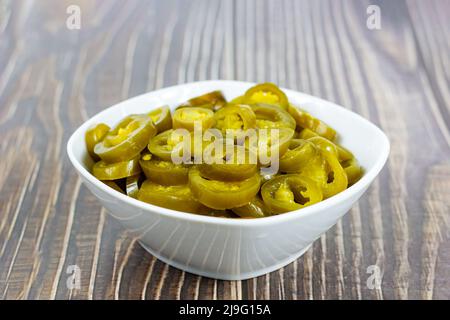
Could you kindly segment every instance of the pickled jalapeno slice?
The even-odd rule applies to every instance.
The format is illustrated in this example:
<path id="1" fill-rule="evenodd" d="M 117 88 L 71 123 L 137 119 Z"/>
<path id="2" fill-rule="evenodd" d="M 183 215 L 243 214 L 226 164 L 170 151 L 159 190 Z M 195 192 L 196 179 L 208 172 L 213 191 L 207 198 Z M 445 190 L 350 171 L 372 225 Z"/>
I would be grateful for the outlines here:
<path id="1" fill-rule="evenodd" d="M 256 127 L 261 129 L 280 128 L 289 128 L 295 130 L 296 126 L 296 123 L 293 117 L 285 110 L 273 105 L 258 103 L 258 104 L 250 105 L 256 116 Z"/>
<path id="2" fill-rule="evenodd" d="M 204 130 L 208 129 L 214 125 L 214 113 L 212 110 L 201 107 L 185 107 L 175 111 L 173 117 L 173 129 L 183 128 L 193 132 L 195 123 L 197 123 L 200 125 L 200 129 Z"/>
<path id="3" fill-rule="evenodd" d="M 113 130 L 108 132 L 102 141 L 95 145 L 94 151 L 103 161 L 110 163 L 118 162 L 131 159 L 135 157 L 147 146 L 149 139 L 156 134 L 156 129 L 152 122 L 151 118 L 147 115 L 131 115 L 122 120 Z"/>
<path id="4" fill-rule="evenodd" d="M 168 106 L 163 106 L 161 107 L 156 109 L 148 113 L 148 114 L 152 120 L 155 127 L 156 127 L 157 133 L 159 133 L 167 130 L 172 129 L 172 118 L 170 110 Z"/>
<path id="5" fill-rule="evenodd" d="M 170 209 L 180 211 L 192 213 L 201 213 L 209 211 L 202 204 L 195 199 L 188 185 L 164 186 L 147 180 L 143 182 L 137 196 L 137 199 L 151 204 Z"/>
<path id="6" fill-rule="evenodd" d="M 183 185 L 188 183 L 188 176 L 189 166 L 182 164 L 174 164 L 173 162 L 156 159 L 146 160 L 140 159 L 140 165 L 147 179 L 161 185 Z"/>
<path id="7" fill-rule="evenodd" d="M 200 171 L 194 166 L 189 172 L 189 185 L 195 197 L 203 204 L 208 207 L 219 210 L 229 209 L 245 205 L 251 201 L 259 191 L 261 178 L 258 173 L 249 178 L 241 181 L 229 181 L 211 180 L 202 176 Z"/>
<path id="8" fill-rule="evenodd" d="M 271 83 L 262 83 L 264 84 L 259 84 L 247 90 L 244 95 L 243 103 L 251 104 L 260 103 L 264 103 L 278 106 L 287 111 L 288 105 L 288 99 L 284 92 L 279 89 L 275 84 Z"/>
<path id="9" fill-rule="evenodd" d="M 100 159 L 99 158 L 97 154 L 95 154 L 94 149 L 96 144 L 102 141 L 107 134 L 110 130 L 109 126 L 103 123 L 100 123 L 89 128 L 86 132 L 85 137 L 86 147 L 88 152 L 92 159 L 96 161 Z"/>
<path id="10" fill-rule="evenodd" d="M 224 106 L 227 102 L 221 91 L 213 91 L 193 98 L 182 104 L 176 108 L 195 107 L 201 107 L 210 109 L 214 111 L 219 109 Z"/>
<path id="11" fill-rule="evenodd" d="M 132 159 L 118 162 L 114 163 L 108 163 L 102 160 L 95 163 L 92 169 L 92 174 L 100 180 L 115 180 L 124 178 L 141 173 L 141 168 L 139 164 L 139 156 Z"/>
<path id="12" fill-rule="evenodd" d="M 322 192 L 315 182 L 307 177 L 297 174 L 286 174 L 274 178 L 266 182 L 261 189 L 261 194 L 264 202 L 271 211 L 272 213 L 277 214 L 300 209 L 318 202 L 322 200 Z"/>

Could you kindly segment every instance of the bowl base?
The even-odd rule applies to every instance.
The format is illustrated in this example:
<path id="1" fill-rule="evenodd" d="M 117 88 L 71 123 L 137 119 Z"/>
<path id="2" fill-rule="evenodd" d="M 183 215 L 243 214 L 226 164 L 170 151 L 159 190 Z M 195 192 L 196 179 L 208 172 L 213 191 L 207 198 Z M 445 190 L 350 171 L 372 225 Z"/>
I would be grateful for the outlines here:
<path id="1" fill-rule="evenodd" d="M 209 278 L 221 280 L 244 280 L 260 276 L 272 272 L 281 268 L 287 265 L 296 260 L 304 254 L 310 248 L 312 244 L 307 245 L 304 249 L 297 253 L 287 258 L 272 266 L 265 268 L 249 272 L 238 274 L 225 274 L 210 272 L 206 272 L 199 269 L 190 267 L 167 259 L 155 253 L 150 249 L 146 245 L 139 241 L 140 244 L 145 250 L 158 259 L 167 264 L 178 269 L 194 274 Z"/>

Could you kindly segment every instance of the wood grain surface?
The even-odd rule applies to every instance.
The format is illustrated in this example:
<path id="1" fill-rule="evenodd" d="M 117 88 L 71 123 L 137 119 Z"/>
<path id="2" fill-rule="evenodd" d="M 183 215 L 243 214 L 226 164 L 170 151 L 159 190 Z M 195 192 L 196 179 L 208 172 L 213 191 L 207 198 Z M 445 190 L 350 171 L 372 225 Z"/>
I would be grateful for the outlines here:
<path id="1" fill-rule="evenodd" d="M 450 299 L 450 1 L 397 1 L 204 0 L 152 1 L 0 0 L 0 299 L 385 299 Z M 82 122 L 101 110 L 126 98 L 166 86 L 203 79 L 230 79 L 260 82 L 269 81 L 333 101 L 370 119 L 387 133 L 391 142 L 391 156 L 380 176 L 358 203 L 337 225 L 319 239 L 304 256 L 279 271 L 247 281 L 218 281 L 189 274 L 168 266 L 150 255 L 111 218 L 78 179 L 67 158 L 65 148 L 68 137 Z M 81 7 L 81 30 L 70 30 L 66 27 L 67 7 L 73 4 Z M 369 4 L 379 5 L 381 12 L 381 30 L 369 30 L 366 25 Z M 80 289 L 67 289 L 68 268 L 76 264 L 81 270 Z M 379 266 L 382 276 L 381 287 L 370 289 L 368 267 Z"/>

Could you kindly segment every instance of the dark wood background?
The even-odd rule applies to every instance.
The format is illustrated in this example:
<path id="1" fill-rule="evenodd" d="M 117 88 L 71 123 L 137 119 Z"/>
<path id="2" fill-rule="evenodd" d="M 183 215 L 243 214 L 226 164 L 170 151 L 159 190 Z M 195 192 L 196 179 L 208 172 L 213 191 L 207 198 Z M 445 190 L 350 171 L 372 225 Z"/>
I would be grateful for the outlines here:
<path id="1" fill-rule="evenodd" d="M 450 70 L 450 1 L 357 1 L 237 0 L 147 1 L 75 1 L 52 0 L 45 1 L 1 0 L 0 5 L 0 299 L 321 299 L 363 299 L 450 298 Z M 67 158 L 65 148 L 68 137 L 81 123 L 99 111 L 124 99 L 161 87 L 203 79 L 233 79 L 259 82 L 270 81 L 339 103 L 371 120 L 383 129 L 390 138 L 392 149 L 387 165 L 371 188 L 352 210 L 299 260 L 271 274 L 246 281 L 218 281 L 189 274 L 168 266 L 152 257 L 111 218 L 78 179 Z M 369 30 L 366 26 L 368 4 L 378 4 L 381 10 L 381 30 Z M 72 4 L 81 6 L 81 30 L 68 30 L 66 8 Z M 377 265 L 383 273 L 381 288 L 370 290 L 366 284 L 369 265 Z M 81 268 L 81 288 L 68 290 L 66 284 L 70 264 Z"/>

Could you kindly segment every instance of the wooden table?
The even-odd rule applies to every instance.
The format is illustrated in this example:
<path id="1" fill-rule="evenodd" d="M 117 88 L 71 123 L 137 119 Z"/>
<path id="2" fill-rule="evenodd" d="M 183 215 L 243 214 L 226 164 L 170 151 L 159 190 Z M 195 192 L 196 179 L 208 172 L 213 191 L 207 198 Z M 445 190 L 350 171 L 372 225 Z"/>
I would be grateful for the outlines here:
<path id="1" fill-rule="evenodd" d="M 22 1 L 3 0 L 0 6 L 0 298 L 18 299 L 363 299 L 450 298 L 450 89 L 450 1 L 322 1 L 272 0 L 112 1 Z M 247 281 L 218 281 L 182 272 L 157 260 L 149 254 L 109 216 L 77 177 L 67 158 L 65 148 L 68 137 L 84 121 L 101 110 L 124 99 L 165 86 L 205 79 L 233 79 L 259 82 L 270 81 L 336 102 L 370 119 L 386 132 L 392 144 L 391 154 L 385 169 L 363 198 L 336 226 L 320 238 L 304 256 L 279 271 Z M 67 29 L 67 7 L 74 4 L 81 8 L 81 29 Z M 366 23 L 373 13 L 365 11 L 371 3 L 380 6 L 381 29 L 369 29 Z M 381 287 L 370 289 L 367 283 L 372 265 L 378 266 L 383 274 Z M 72 264 L 80 268 L 80 288 L 68 289 L 67 282 L 73 274 Z"/>

